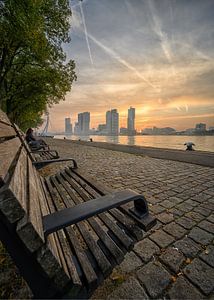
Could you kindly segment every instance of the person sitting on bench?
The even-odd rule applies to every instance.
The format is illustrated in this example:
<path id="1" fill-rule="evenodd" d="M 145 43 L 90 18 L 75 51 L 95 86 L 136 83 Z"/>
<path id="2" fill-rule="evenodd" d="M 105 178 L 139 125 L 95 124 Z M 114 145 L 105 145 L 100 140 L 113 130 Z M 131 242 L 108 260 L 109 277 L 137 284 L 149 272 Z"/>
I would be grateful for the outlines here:
<path id="1" fill-rule="evenodd" d="M 31 147 L 39 149 L 45 149 L 48 145 L 41 139 L 36 139 L 33 134 L 33 130 L 32 128 L 28 128 L 27 132 L 26 130 L 26 134 L 25 138 L 27 142 L 30 146 Z"/>

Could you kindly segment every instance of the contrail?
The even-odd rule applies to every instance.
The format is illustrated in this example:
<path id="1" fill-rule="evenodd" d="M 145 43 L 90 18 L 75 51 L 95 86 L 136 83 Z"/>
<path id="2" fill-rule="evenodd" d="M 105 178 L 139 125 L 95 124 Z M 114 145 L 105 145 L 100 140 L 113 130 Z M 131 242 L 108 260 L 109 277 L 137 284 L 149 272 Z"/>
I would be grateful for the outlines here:
<path id="1" fill-rule="evenodd" d="M 162 30 L 161 21 L 157 13 L 153 0 L 149 0 L 148 3 L 150 12 L 151 12 L 153 23 L 153 30 L 157 35 L 159 37 L 162 50 L 167 60 L 171 65 L 171 68 L 173 76 L 176 76 L 177 72 L 175 70 L 173 63 L 173 58 L 172 60 L 173 54 L 171 48 L 171 47 L 167 34 Z M 172 6 L 170 5 L 171 10 L 170 11 L 171 20 L 173 17 Z"/>
<path id="2" fill-rule="evenodd" d="M 117 60 L 120 63 L 125 66 L 130 70 L 134 72 L 137 76 L 149 85 L 156 90 L 157 90 L 156 86 L 154 85 L 149 81 L 133 66 L 129 63 L 123 59 L 113 50 L 106 46 L 95 38 L 91 34 L 87 33 L 88 37 L 97 45 L 101 48 L 113 58 Z"/>
<path id="3" fill-rule="evenodd" d="M 92 58 L 90 46 L 88 38 L 87 28 L 86 26 L 84 14 L 81 1 L 79 3 L 81 14 L 82 19 L 84 28 L 85 36 L 88 49 L 89 53 L 90 60 L 92 65 L 93 65 L 93 60 Z"/>
<path id="4" fill-rule="evenodd" d="M 149 8 L 151 13 L 154 26 L 153 27 L 154 32 L 155 32 L 160 39 L 162 49 L 167 59 L 171 64 L 172 62 L 172 57 L 171 48 L 166 33 L 163 32 L 161 28 L 161 23 L 156 11 L 154 4 L 152 0 L 149 0 L 148 2 Z"/>

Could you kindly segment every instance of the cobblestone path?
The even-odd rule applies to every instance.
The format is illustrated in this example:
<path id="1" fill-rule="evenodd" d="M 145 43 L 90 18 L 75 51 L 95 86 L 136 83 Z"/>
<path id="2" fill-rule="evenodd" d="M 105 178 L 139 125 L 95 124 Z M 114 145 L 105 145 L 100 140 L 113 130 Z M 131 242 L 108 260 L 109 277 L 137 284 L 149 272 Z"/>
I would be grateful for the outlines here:
<path id="1" fill-rule="evenodd" d="M 214 283 L 214 247 L 213 243 L 214 231 L 214 169 L 186 163 L 137 156 L 130 154 L 75 144 L 65 140 L 60 141 L 48 139 L 49 144 L 60 153 L 61 157 L 65 156 L 75 158 L 80 166 L 84 168 L 86 172 L 93 176 L 99 181 L 115 189 L 130 188 L 144 195 L 148 201 L 150 212 L 156 216 L 158 224 L 146 234 L 144 239 L 136 244 L 132 252 L 128 254 L 123 262 L 94 294 L 93 298 L 124 299 L 164 298 L 177 299 L 208 299 L 213 297 Z M 46 172 L 55 172 L 60 165 L 46 167 Z"/>

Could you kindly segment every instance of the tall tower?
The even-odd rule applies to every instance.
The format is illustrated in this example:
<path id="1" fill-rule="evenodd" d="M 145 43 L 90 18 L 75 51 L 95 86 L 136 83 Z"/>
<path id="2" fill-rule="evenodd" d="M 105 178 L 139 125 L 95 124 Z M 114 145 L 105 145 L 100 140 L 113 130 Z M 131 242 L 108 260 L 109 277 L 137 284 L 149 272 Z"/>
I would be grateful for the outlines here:
<path id="1" fill-rule="evenodd" d="M 88 112 L 82 112 L 84 113 L 79 113 L 78 116 L 78 125 L 79 133 L 82 134 L 87 134 L 89 133 L 90 125 L 90 113 Z"/>
<path id="2" fill-rule="evenodd" d="M 111 119 L 111 111 L 107 111 L 106 114 L 106 126 L 107 134 L 110 135 L 111 135 L 112 120 Z"/>
<path id="3" fill-rule="evenodd" d="M 108 135 L 118 135 L 119 133 L 119 112 L 118 114 L 117 109 L 112 109 L 114 110 L 108 111 L 106 113 L 106 127 Z"/>
<path id="4" fill-rule="evenodd" d="M 112 133 L 113 137 L 114 135 L 118 135 L 119 133 L 119 112 L 118 114 L 117 109 L 113 109 L 111 112 L 112 116 Z"/>
<path id="5" fill-rule="evenodd" d="M 72 134 L 72 129 L 71 118 L 65 118 L 65 133 L 68 134 Z"/>
<path id="6" fill-rule="evenodd" d="M 127 126 L 128 134 L 129 135 L 134 135 L 135 133 L 135 108 L 130 107 L 128 110 Z"/>
<path id="7" fill-rule="evenodd" d="M 82 130 L 84 134 L 89 134 L 90 124 L 90 113 L 88 112 L 84 112 L 83 115 L 83 121 Z"/>

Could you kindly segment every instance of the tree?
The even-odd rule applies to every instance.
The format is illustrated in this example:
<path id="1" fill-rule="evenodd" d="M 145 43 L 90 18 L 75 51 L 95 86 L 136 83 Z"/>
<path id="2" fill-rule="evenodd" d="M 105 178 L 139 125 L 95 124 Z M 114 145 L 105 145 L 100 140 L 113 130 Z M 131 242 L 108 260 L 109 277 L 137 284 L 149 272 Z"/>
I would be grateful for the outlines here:
<path id="1" fill-rule="evenodd" d="M 66 54 L 63 52 L 62 43 L 70 42 L 69 33 L 71 12 L 68 0 L 0 0 L 0 107 L 7 113 L 11 120 L 15 122 L 24 129 L 29 126 L 36 126 L 41 120 L 41 116 L 48 106 L 55 104 L 64 99 L 66 93 L 71 89 L 72 83 L 77 78 L 74 71 L 75 65 L 73 60 L 66 61 Z"/>

